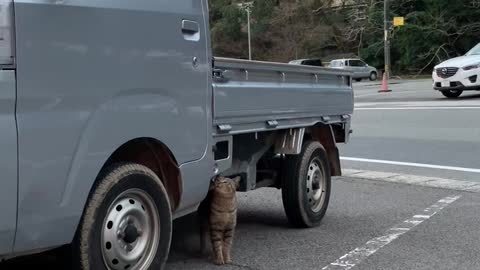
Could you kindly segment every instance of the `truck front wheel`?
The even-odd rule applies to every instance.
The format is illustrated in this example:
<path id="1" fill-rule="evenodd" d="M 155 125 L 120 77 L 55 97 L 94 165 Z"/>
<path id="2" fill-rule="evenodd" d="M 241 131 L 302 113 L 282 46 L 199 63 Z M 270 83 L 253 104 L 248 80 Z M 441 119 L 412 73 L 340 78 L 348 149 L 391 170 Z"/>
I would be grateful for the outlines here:
<path id="1" fill-rule="evenodd" d="M 156 174 L 148 168 L 142 165 L 131 163 L 125 163 L 114 166 L 105 171 L 90 196 L 73 245 L 75 267 L 83 270 L 104 269 L 115 270 L 136 269 L 140 270 L 155 269 L 163 269 L 167 259 L 171 243 L 172 225 L 172 218 L 170 205 L 167 193 L 162 183 Z"/>
<path id="2" fill-rule="evenodd" d="M 311 141 L 305 143 L 300 155 L 292 156 L 287 156 L 285 166 L 286 171 L 282 183 L 282 195 L 284 208 L 289 221 L 293 226 L 306 228 L 318 226 L 323 218 L 327 210 L 330 196 L 331 186 L 331 177 L 328 159 L 326 152 L 322 145 L 318 142 Z"/>

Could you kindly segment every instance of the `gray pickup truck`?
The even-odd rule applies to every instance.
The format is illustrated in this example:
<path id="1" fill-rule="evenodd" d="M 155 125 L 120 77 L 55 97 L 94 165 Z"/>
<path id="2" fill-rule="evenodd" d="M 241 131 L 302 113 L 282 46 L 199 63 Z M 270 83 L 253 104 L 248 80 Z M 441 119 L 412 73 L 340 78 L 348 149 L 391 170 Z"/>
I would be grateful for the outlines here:
<path id="1" fill-rule="evenodd" d="M 211 180 L 218 175 L 243 177 L 240 192 L 265 187 L 281 188 L 287 219 L 296 227 L 310 227 L 318 225 L 328 206 L 331 176 L 341 174 L 337 143 L 347 143 L 353 109 L 353 96 L 350 72 L 315 67 L 215 58 L 211 54 L 207 0 L 0 0 L 0 143 L 1 147 L 0 168 L 2 175 L 0 182 L 0 260 L 43 251 L 66 245 L 71 246 L 74 266 L 83 269 L 162 269 L 169 254 L 173 219 L 195 212 L 207 194 Z"/>

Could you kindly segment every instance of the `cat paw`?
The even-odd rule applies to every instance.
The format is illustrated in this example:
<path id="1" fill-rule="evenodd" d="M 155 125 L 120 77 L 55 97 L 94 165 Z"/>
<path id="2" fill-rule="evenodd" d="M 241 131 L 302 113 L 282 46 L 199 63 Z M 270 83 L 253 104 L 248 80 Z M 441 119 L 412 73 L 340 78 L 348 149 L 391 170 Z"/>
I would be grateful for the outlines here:
<path id="1" fill-rule="evenodd" d="M 223 265 L 226 263 L 222 260 L 215 260 L 212 262 L 216 265 Z"/>
<path id="2" fill-rule="evenodd" d="M 217 265 L 224 265 L 225 263 L 224 259 L 222 258 L 214 258 L 213 261 L 214 264 Z"/>
<path id="3" fill-rule="evenodd" d="M 233 263 L 232 259 L 225 259 L 225 264 L 232 264 Z"/>

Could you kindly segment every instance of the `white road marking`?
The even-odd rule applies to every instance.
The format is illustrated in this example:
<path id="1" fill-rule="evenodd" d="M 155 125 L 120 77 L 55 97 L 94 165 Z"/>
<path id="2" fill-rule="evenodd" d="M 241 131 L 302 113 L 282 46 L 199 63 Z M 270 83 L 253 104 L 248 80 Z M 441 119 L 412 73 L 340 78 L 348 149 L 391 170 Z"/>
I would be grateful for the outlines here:
<path id="1" fill-rule="evenodd" d="M 382 93 L 371 93 L 369 94 L 364 94 L 356 95 L 355 98 L 359 98 L 371 96 L 384 95 L 386 94 Z M 397 94 L 408 93 L 414 93 L 416 92 L 408 91 L 395 91 L 391 93 Z M 379 90 L 381 87 L 382 86 L 379 86 Z"/>
<path id="2" fill-rule="evenodd" d="M 357 102 L 354 107 L 414 107 L 480 107 L 480 99 L 454 100 L 447 100 L 441 99 L 443 100 L 429 101 L 410 101 L 404 102 L 406 101 L 396 102 Z"/>
<path id="3" fill-rule="evenodd" d="M 351 251 L 330 264 L 322 268 L 322 270 L 347 270 L 352 268 L 364 260 L 392 242 L 415 227 L 429 219 L 435 215 L 443 209 L 457 200 L 462 197 L 458 195 L 459 196 L 453 196 L 445 197 L 416 215 L 391 228 L 383 235 L 369 241 L 362 246 Z"/>
<path id="4" fill-rule="evenodd" d="M 355 111 L 363 111 L 382 110 L 471 110 L 480 109 L 480 105 L 479 107 L 447 107 L 443 106 L 431 107 L 425 106 L 427 107 L 385 107 L 365 108 L 366 107 L 359 108 L 355 108 Z"/>
<path id="5" fill-rule="evenodd" d="M 480 182 L 464 181 L 452 179 L 447 179 L 432 177 L 413 175 L 393 173 L 372 171 L 364 171 L 360 170 L 344 169 L 342 173 L 344 176 L 353 177 L 357 179 L 365 179 L 370 180 L 397 183 L 403 184 L 437 188 L 470 192 L 480 193 Z"/>
<path id="6" fill-rule="evenodd" d="M 419 163 L 403 162 L 385 160 L 369 159 L 362 158 L 346 157 L 341 157 L 341 160 L 361 162 L 372 163 L 384 164 L 402 166 L 416 167 L 436 169 L 444 170 L 457 171 L 476 173 L 480 173 L 480 169 L 474 168 L 467 168 L 461 167 L 447 166 L 428 164 Z"/>

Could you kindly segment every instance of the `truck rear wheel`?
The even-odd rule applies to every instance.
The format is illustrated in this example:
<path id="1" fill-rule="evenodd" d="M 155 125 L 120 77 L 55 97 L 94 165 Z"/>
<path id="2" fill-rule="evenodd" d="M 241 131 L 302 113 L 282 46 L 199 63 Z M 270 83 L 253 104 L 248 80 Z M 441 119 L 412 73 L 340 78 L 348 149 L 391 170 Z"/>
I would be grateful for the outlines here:
<path id="1" fill-rule="evenodd" d="M 125 163 L 114 166 L 105 172 L 90 196 L 74 242 L 74 261 L 76 268 L 84 270 L 102 269 L 117 270 L 134 269 L 138 270 L 163 269 L 167 259 L 171 243 L 172 227 L 172 216 L 168 196 L 162 183 L 156 174 L 148 168 L 142 165 L 130 163 Z"/>
<path id="2" fill-rule="evenodd" d="M 285 176 L 282 182 L 282 195 L 284 208 L 289 221 L 294 227 L 314 227 L 319 225 L 325 214 L 328 207 L 331 189 L 331 177 L 329 164 L 326 152 L 322 145 L 318 142 L 310 141 L 304 144 L 301 154 L 294 156 L 288 156 L 285 165 Z"/>

